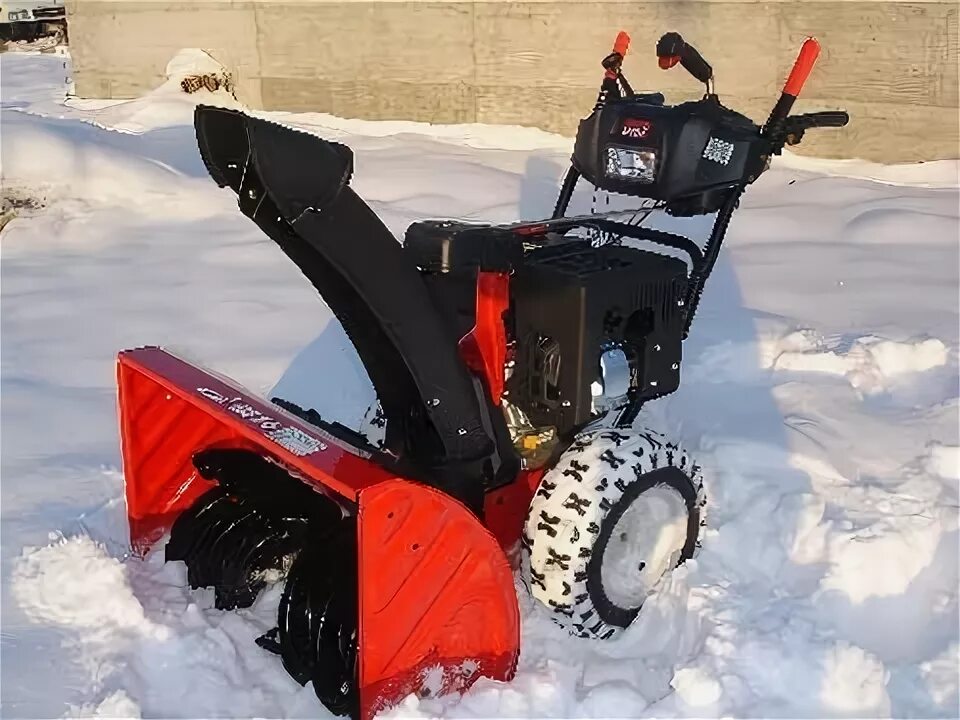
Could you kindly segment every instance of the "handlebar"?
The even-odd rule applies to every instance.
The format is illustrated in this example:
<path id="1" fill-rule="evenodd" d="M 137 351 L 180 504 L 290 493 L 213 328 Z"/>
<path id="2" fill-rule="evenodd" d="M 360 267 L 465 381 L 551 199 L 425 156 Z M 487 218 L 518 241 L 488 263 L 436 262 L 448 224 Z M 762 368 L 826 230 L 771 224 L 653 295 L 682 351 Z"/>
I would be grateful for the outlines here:
<path id="1" fill-rule="evenodd" d="M 603 60 L 604 76 L 599 94 L 594 109 L 599 109 L 611 95 L 619 97 L 625 92 L 629 95 L 634 93 L 621 72 L 622 62 L 628 51 L 630 42 L 630 35 L 624 31 L 620 31 L 617 36 L 612 50 Z"/>
<path id="2" fill-rule="evenodd" d="M 838 128 L 846 126 L 849 121 L 849 114 L 844 111 L 824 111 L 790 116 L 780 123 L 781 144 L 796 145 L 801 141 L 806 130 L 814 128 L 822 128 L 827 127 Z"/>
<path id="3" fill-rule="evenodd" d="M 787 118 L 820 53 L 820 45 L 814 37 L 808 37 L 802 45 L 799 54 L 784 85 L 781 95 L 770 114 L 764 128 L 764 133 L 772 130 Z"/>
<path id="4" fill-rule="evenodd" d="M 609 79 L 615 79 L 620 73 L 622 63 L 628 51 L 630 42 L 630 36 L 624 31 L 620 31 L 617 36 L 611 53 L 606 56 L 601 63 L 605 71 L 605 77 Z"/>
<path id="5" fill-rule="evenodd" d="M 849 114 L 845 111 L 822 111 L 818 112 L 790 116 L 786 122 L 788 128 L 794 125 L 807 129 L 817 127 L 833 127 L 837 128 L 846 126 L 849 121 Z"/>
<path id="6" fill-rule="evenodd" d="M 621 56 L 621 59 L 625 57 L 629 48 L 630 40 L 629 34 L 625 31 L 620 31 L 617 36 L 614 44 L 612 52 Z"/>
<path id="7" fill-rule="evenodd" d="M 806 130 L 824 127 L 840 128 L 848 124 L 850 115 L 843 111 L 827 111 L 790 116 L 790 111 L 809 76 L 820 54 L 820 45 L 814 37 L 807 37 L 802 45 L 777 101 L 760 133 L 771 140 L 772 151 L 777 155 L 785 144 L 793 145 L 800 142 Z M 662 35 L 656 46 L 659 66 L 664 70 L 680 64 L 695 78 L 706 85 L 708 97 L 717 100 L 713 90 L 713 69 L 698 51 L 674 31 Z M 629 47 L 631 37 L 624 31 L 619 31 L 611 53 L 603 59 L 604 78 L 595 108 L 600 108 L 609 97 L 634 96 L 633 92 L 621 71 L 623 61 Z"/>

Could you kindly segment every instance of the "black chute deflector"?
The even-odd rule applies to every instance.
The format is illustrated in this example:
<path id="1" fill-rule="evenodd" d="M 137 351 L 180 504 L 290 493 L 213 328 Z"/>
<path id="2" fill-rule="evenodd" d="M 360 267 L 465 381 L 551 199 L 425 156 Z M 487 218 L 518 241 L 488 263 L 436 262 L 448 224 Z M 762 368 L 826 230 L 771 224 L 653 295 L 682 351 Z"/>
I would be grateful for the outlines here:
<path id="1" fill-rule="evenodd" d="M 386 446 L 409 460 L 415 475 L 421 475 L 481 513 L 484 479 L 490 476 L 496 443 L 484 429 L 484 414 L 489 427 L 490 407 L 483 402 L 483 389 L 470 375 L 415 266 L 387 228 L 348 185 L 354 164 L 350 148 L 236 111 L 199 105 L 194 118 L 200 153 L 213 180 L 236 191 L 240 208 L 291 258 L 322 295 L 347 332 L 369 374 L 387 418 Z"/>

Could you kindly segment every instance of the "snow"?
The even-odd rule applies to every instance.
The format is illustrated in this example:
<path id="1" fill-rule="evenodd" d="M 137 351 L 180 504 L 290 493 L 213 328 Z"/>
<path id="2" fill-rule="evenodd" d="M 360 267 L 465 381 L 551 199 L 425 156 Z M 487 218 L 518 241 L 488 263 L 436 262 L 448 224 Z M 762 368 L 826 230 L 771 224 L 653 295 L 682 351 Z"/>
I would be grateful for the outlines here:
<path id="1" fill-rule="evenodd" d="M 408 698 L 387 717 L 958 717 L 958 409 L 958 162 L 890 166 L 786 156 L 745 195 L 687 344 L 681 390 L 644 411 L 700 456 L 708 481 L 709 522 L 700 554 L 663 581 L 633 626 L 612 642 L 595 644 L 565 636 L 517 586 L 523 620 L 519 675 L 509 684 L 480 680 L 465 697 Z M 189 123 L 194 102 L 234 103 L 226 92 L 183 94 L 179 76 L 216 70 L 198 50 L 173 59 L 170 82 L 142 98 L 121 102 L 63 100 L 69 57 L 21 53 L 1 55 L 3 196 L 26 199 L 0 236 L 2 320 L 2 715 L 12 717 L 315 717 L 324 715 L 309 687 L 301 688 L 253 640 L 271 625 L 279 592 L 270 590 L 249 610 L 226 613 L 212 609 L 212 592 L 186 590 L 183 565 L 127 557 L 112 359 L 119 348 L 159 343 L 235 378 L 258 393 L 277 393 L 351 425 L 358 423 L 373 392 L 341 329 L 296 270 L 205 175 Z M 275 114 L 271 117 L 349 143 L 358 156 L 354 186 L 399 237 L 414 219 L 444 215 L 496 222 L 547 214 L 569 154 L 569 140 L 531 129 L 360 122 L 316 114 Z"/>
<path id="2" fill-rule="evenodd" d="M 87 718 L 142 718 L 139 707 L 122 689 L 109 694 L 98 704 L 90 703 L 79 706 L 72 706 L 69 712 L 70 717 Z"/>
<path id="3" fill-rule="evenodd" d="M 960 447 L 934 443 L 930 448 L 925 464 L 927 471 L 933 475 L 952 480 L 960 480 Z"/>
<path id="4" fill-rule="evenodd" d="M 774 362 L 775 369 L 799 372 L 819 372 L 845 377 L 853 387 L 870 392 L 881 392 L 887 389 L 887 384 L 903 374 L 921 372 L 945 365 L 947 360 L 947 349 L 943 342 L 935 338 L 912 342 L 899 342 L 870 337 L 856 338 L 851 347 L 844 351 L 818 350 L 815 346 L 799 351 L 786 351 L 777 356 Z"/>
<path id="5" fill-rule="evenodd" d="M 12 583 L 15 598 L 32 621 L 96 631 L 125 630 L 163 640 L 166 633 L 145 617 L 143 607 L 133 594 L 128 581 L 126 567 L 118 560 L 109 556 L 103 548 L 87 536 L 78 536 L 39 548 L 25 548 L 13 572 Z M 84 578 L 86 582 L 63 584 L 63 579 L 72 575 Z"/>

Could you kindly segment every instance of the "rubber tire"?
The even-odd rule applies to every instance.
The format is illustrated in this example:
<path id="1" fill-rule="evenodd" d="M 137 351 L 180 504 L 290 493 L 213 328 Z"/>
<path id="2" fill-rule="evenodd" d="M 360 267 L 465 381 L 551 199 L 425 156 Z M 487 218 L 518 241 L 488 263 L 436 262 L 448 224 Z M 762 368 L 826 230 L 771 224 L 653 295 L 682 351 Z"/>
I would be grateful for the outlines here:
<path id="1" fill-rule="evenodd" d="M 667 441 L 663 434 L 647 428 L 624 430 L 605 428 L 581 433 L 544 476 L 530 505 L 521 541 L 521 576 L 532 596 L 550 611 L 552 619 L 575 636 L 608 640 L 634 621 L 646 598 L 641 596 L 633 607 L 617 606 L 604 592 L 600 576 L 603 554 L 618 520 L 637 498 L 652 487 L 665 485 L 677 491 L 687 507 L 686 537 L 677 565 L 692 557 L 698 545 L 704 499 L 701 470 L 684 449 Z"/>

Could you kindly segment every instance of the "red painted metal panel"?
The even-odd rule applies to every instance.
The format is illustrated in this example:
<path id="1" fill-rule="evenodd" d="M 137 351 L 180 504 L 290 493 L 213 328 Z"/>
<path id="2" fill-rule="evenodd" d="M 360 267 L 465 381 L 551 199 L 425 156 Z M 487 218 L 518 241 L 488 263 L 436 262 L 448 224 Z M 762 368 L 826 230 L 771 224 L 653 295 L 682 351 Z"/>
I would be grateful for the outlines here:
<path id="1" fill-rule="evenodd" d="M 486 272 L 478 272 L 475 311 L 476 323 L 474 328 L 459 341 L 460 354 L 467 366 L 476 373 L 486 379 L 493 404 L 499 405 L 503 393 L 505 381 L 504 370 L 506 359 L 506 334 L 503 317 L 509 306 L 509 277 L 508 273 Z"/>
<path id="2" fill-rule="evenodd" d="M 485 498 L 485 521 L 488 528 L 494 535 L 505 552 L 509 551 L 520 538 L 530 502 L 546 469 L 522 471 L 514 482 L 488 493 Z"/>
<path id="3" fill-rule="evenodd" d="M 514 674 L 519 651 L 519 611 L 510 567 L 494 536 L 461 504 L 435 489 L 403 480 L 392 480 L 360 491 L 358 534 L 359 554 L 360 720 L 370 720 L 380 711 L 421 688 L 427 674 L 442 673 L 438 693 L 465 691 L 480 676 L 509 681 Z"/>
<path id="4" fill-rule="evenodd" d="M 365 458 L 365 454 L 347 447 L 337 439 L 246 390 L 230 380 L 210 373 L 158 348 L 140 348 L 119 353 L 118 376 L 121 441 L 127 507 L 133 548 L 142 555 L 167 531 L 178 514 L 211 485 L 196 473 L 190 460 L 195 452 L 212 446 L 249 447 L 273 458 L 309 483 L 355 503 L 359 489 L 393 477 L 391 473 Z"/>
<path id="5" fill-rule="evenodd" d="M 249 447 L 273 458 L 310 484 L 341 496 L 357 506 L 360 719 L 371 720 L 377 712 L 420 690 L 428 674 L 437 693 L 465 691 L 481 676 L 507 681 L 514 675 L 519 651 L 519 613 L 511 569 L 498 541 L 508 548 L 518 538 L 527 504 L 539 474 L 527 472 L 515 483 L 488 496 L 488 517 L 497 537 L 460 503 L 438 490 L 395 477 L 368 459 L 355 455 L 334 438 L 230 382 L 155 347 L 122 352 L 118 360 L 120 421 L 127 504 L 133 548 L 143 554 L 167 531 L 178 514 L 211 485 L 192 468 L 191 457 L 196 451 L 212 446 Z"/>

